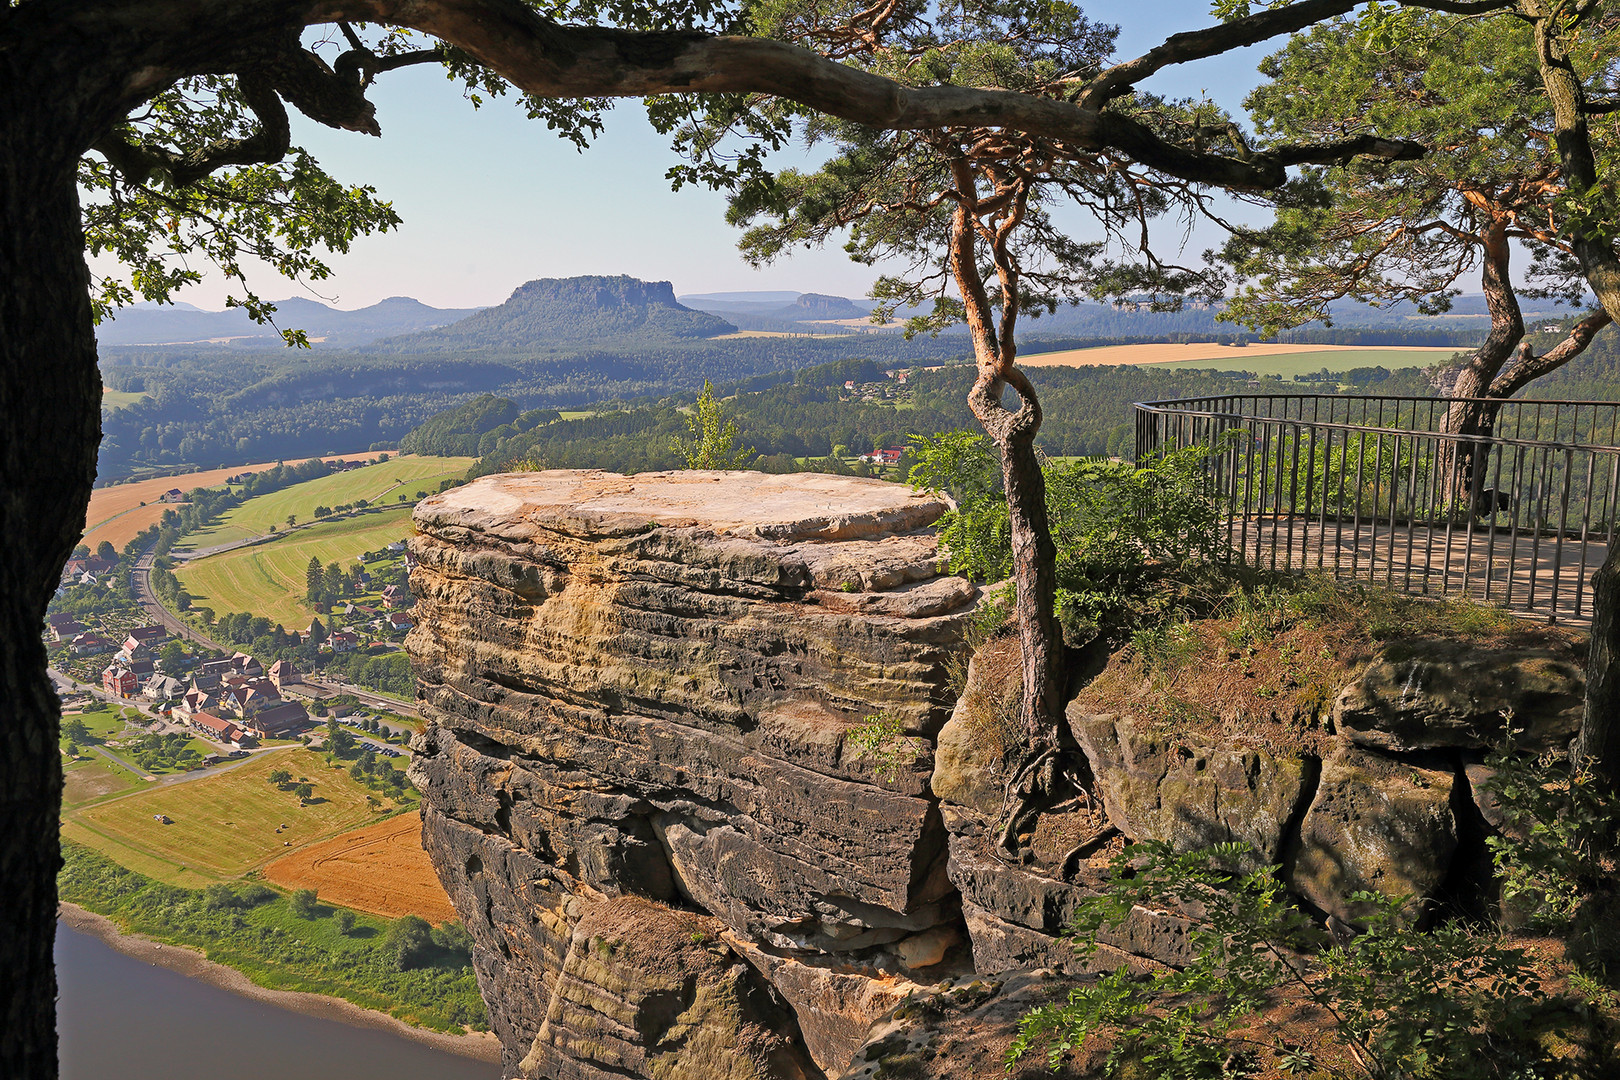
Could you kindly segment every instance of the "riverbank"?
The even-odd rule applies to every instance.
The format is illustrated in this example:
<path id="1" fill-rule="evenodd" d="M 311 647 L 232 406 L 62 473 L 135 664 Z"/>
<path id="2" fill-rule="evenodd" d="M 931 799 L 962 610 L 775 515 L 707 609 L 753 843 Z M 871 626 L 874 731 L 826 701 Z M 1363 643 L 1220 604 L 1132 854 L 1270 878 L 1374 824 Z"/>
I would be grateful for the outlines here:
<path id="1" fill-rule="evenodd" d="M 306 992 L 274 990 L 257 985 L 235 969 L 214 962 L 190 948 L 159 943 L 139 935 L 125 933 L 112 920 L 74 904 L 64 902 L 59 905 L 59 919 L 69 927 L 100 940 L 122 954 L 203 981 L 225 991 L 306 1015 L 334 1020 L 357 1027 L 381 1030 L 443 1051 L 488 1062 L 501 1061 L 500 1041 L 491 1032 L 456 1036 L 415 1027 L 379 1011 L 363 1008 L 338 998 Z"/>

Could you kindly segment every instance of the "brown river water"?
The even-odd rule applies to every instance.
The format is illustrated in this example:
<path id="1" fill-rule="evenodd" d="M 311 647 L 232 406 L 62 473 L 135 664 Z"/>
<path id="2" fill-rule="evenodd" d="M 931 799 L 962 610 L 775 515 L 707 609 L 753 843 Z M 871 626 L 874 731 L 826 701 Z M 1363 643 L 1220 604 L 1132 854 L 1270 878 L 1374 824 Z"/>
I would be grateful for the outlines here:
<path id="1" fill-rule="evenodd" d="M 292 1011 L 242 996 L 120 953 L 97 938 L 58 923 L 55 953 L 59 983 L 58 1018 L 62 1080 L 443 1080 L 498 1080 L 500 1066 L 445 1052 L 386 1031 L 360 1027 Z"/>

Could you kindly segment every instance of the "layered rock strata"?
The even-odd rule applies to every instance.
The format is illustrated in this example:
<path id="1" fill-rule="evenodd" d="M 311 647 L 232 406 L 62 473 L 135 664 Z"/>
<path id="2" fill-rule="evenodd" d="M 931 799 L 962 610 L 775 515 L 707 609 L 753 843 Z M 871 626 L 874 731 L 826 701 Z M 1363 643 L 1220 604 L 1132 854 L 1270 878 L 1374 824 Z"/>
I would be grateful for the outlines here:
<path id="1" fill-rule="evenodd" d="M 1568 641 L 1495 648 L 1405 640 L 1323 668 L 1308 737 L 1274 737 L 1291 721 L 1242 714 L 1254 702 L 1202 702 L 1219 723 L 1192 726 L 1156 707 L 1150 687 L 1090 700 L 1078 685 L 1100 668 L 1119 676 L 1122 657 L 1082 657 L 1045 803 L 1006 847 L 1007 763 L 1018 761 L 1019 642 L 1009 634 L 974 651 L 960 695 L 951 687 L 978 590 L 942 573 L 929 526 L 946 506 L 894 484 L 807 474 L 546 472 L 486 478 L 423 502 L 416 515 L 418 623 L 409 640 L 425 718 L 411 775 L 424 793 L 424 842 L 476 944 L 473 957 L 510 1077 L 556 1080 L 960 1076 L 998 1060 L 1020 1012 L 1086 972 L 1183 964 L 1188 958 L 1189 913 L 1139 908 L 1083 956 L 1063 936 L 1078 905 L 1106 883 L 1110 859 L 1129 840 L 1160 840 L 1180 849 L 1242 841 L 1318 912 L 1354 924 L 1354 891 L 1468 902 L 1485 884 L 1483 836 L 1501 817 L 1482 791 L 1484 750 L 1517 728 L 1521 744 L 1545 750 L 1565 745 L 1579 720 L 1580 670 Z"/>
<path id="2" fill-rule="evenodd" d="M 773 1075 L 792 1075 L 794 1055 L 840 1069 L 875 1017 L 896 1003 L 912 969 L 939 963 L 961 924 L 938 804 L 929 791 L 933 738 L 951 710 L 946 671 L 978 596 L 971 584 L 940 574 L 935 540 L 924 531 L 947 507 L 895 484 L 831 476 L 696 472 L 635 476 L 557 471 L 485 478 L 423 502 L 416 512 L 414 588 L 421 611 L 409 641 L 426 720 L 411 774 L 425 795 L 424 841 L 477 945 L 476 963 L 510 1076 L 651 1075 L 657 1047 L 624 1034 L 606 1042 L 584 1036 L 579 1026 L 621 1027 L 636 1007 L 618 987 L 638 980 L 646 962 L 609 963 L 589 941 L 613 939 L 612 918 L 643 924 L 701 912 L 752 954 L 750 983 L 725 959 L 683 969 L 680 1001 L 769 996 L 788 1023 Z M 680 1022 L 723 1031 L 769 1014 L 762 1005 L 750 1012 L 708 1010 Z M 703 1075 L 749 1076 L 759 1048 L 720 1038 L 710 1056 L 735 1045 L 738 1062 Z M 641 907 L 611 907 L 613 897 L 642 897 Z"/>

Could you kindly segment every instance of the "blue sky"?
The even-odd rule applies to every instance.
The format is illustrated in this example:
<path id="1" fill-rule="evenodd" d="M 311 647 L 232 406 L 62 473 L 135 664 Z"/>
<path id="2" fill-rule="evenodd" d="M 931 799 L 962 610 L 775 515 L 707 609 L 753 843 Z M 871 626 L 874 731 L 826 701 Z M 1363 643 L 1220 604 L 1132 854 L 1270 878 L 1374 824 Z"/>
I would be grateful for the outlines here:
<path id="1" fill-rule="evenodd" d="M 674 161 L 666 141 L 648 126 L 639 102 L 626 102 L 614 111 L 601 138 L 583 154 L 501 100 L 475 111 L 436 68 L 422 67 L 389 73 L 372 89 L 384 135 L 379 139 L 323 128 L 295 116 L 294 141 L 308 148 L 341 180 L 370 184 L 394 203 L 405 224 L 394 233 L 361 239 L 348 256 L 333 259 L 334 277 L 301 292 L 348 310 L 402 294 L 442 308 L 498 304 L 518 285 L 533 278 L 616 273 L 673 282 L 678 293 L 754 290 L 814 291 L 861 297 L 875 273 L 850 261 L 838 247 L 802 252 L 756 272 L 735 254 L 736 231 L 724 224 L 722 196 L 692 187 L 675 194 L 663 174 Z M 1121 24 L 1120 56 L 1135 55 L 1176 32 L 1209 24 L 1208 0 L 1101 0 L 1083 5 L 1091 18 Z M 1161 73 L 1146 88 L 1173 95 L 1205 93 L 1233 109 L 1258 79 L 1254 68 L 1267 49 L 1255 48 Z M 216 279 L 176 297 L 204 308 L 219 309 L 229 289 Z M 253 280 L 261 295 L 278 298 L 300 290 L 267 272 Z M 1088 229 L 1084 217 L 1066 221 L 1078 233 Z M 1207 247 L 1208 236 L 1194 236 L 1193 249 Z"/>

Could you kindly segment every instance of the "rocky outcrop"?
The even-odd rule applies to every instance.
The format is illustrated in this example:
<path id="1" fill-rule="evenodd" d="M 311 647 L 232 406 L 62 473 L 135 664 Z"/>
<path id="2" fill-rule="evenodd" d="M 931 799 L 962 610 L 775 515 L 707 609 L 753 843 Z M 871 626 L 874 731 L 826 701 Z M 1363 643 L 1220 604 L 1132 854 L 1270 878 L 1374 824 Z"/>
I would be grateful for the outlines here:
<path id="1" fill-rule="evenodd" d="M 797 1037 L 795 1017 L 768 982 L 720 938 L 723 927 L 717 920 L 627 896 L 593 905 L 577 922 L 544 1021 L 519 1069 L 523 1074 L 566 1080 L 618 1080 L 626 1075 L 678 1080 L 806 1080 L 821 1074 Z"/>
<path id="2" fill-rule="evenodd" d="M 1571 646 L 1483 650 L 1463 642 L 1406 643 L 1376 660 L 1339 694 L 1333 709 L 1334 725 L 1357 745 L 1376 750 L 1400 752 L 1456 747 L 1477 749 L 1502 743 L 1510 726 L 1526 750 L 1566 749 L 1580 727 L 1584 694 L 1583 659 Z"/>
<path id="3" fill-rule="evenodd" d="M 1296 890 L 1325 911 L 1349 922 L 1361 912 L 1347 900 L 1354 892 L 1371 891 L 1393 898 L 1417 900 L 1433 896 L 1448 871 L 1457 848 L 1457 824 L 1451 808 L 1455 771 L 1393 761 L 1347 747 L 1324 762 L 1316 794 L 1300 826 L 1301 846 L 1290 880 Z"/>
<path id="4" fill-rule="evenodd" d="M 1093 716 L 1071 706 L 1068 716 L 1070 729 L 1086 755 L 1110 821 L 1130 838 L 1161 840 L 1181 850 L 1225 843 L 1243 843 L 1251 847 L 1262 865 L 1274 864 L 1281 856 L 1288 826 L 1312 768 L 1300 758 L 1279 756 L 1260 748 L 1218 744 L 1173 734 L 1162 726 L 1111 714 Z"/>
<path id="5" fill-rule="evenodd" d="M 835 957 L 844 970 L 883 980 L 940 960 L 938 928 L 960 926 L 958 899 L 946 873 L 946 833 L 929 788 L 933 739 L 953 704 L 946 671 L 978 592 L 961 579 L 941 576 L 929 525 L 946 507 L 897 485 L 831 476 L 693 472 L 626 477 L 600 473 L 550 472 L 486 478 L 423 502 L 416 515 L 418 623 L 409 640 L 426 724 L 412 772 L 425 797 L 425 842 L 477 944 L 478 968 L 511 1075 L 552 1076 L 579 1044 L 555 1003 L 564 971 L 575 998 L 606 970 L 581 953 L 579 922 L 614 896 L 704 912 L 761 952 L 811 961 Z M 859 1042 L 883 995 L 868 1008 L 822 1010 L 812 1042 L 834 1057 Z M 785 963 L 778 974 L 783 999 L 826 997 Z M 884 716 L 882 754 L 852 744 L 850 731 Z M 769 981 L 772 964 L 749 965 Z"/>
<path id="6" fill-rule="evenodd" d="M 510 1077 L 553 1080 L 975 1076 L 997 1071 L 1019 1015 L 1070 979 L 1126 966 L 1144 972 L 1187 962 L 1196 911 L 1135 909 L 1085 953 L 1064 936 L 1078 907 L 1101 888 L 1127 841 L 1160 840 L 1180 849 L 1241 841 L 1321 912 L 1354 924 L 1353 892 L 1431 898 L 1479 878 L 1485 830 L 1500 821 L 1478 762 L 1511 723 L 1533 747 L 1560 747 L 1579 721 L 1580 668 L 1554 639 L 1493 649 L 1424 642 L 1383 643 L 1343 663 L 1313 645 L 1308 664 L 1251 677 L 1243 649 L 1221 650 L 1232 668 L 1199 685 L 1223 690 L 1174 700 L 1118 658 L 1069 705 L 1062 752 L 1042 765 L 1041 800 L 1006 829 L 1018 758 L 1019 642 L 1003 635 L 964 655 L 978 590 L 942 573 L 930 525 L 946 506 L 895 484 L 810 474 L 547 472 L 485 478 L 423 502 L 416 516 L 418 622 L 409 639 L 426 727 L 416 740 L 412 777 L 424 793 L 424 842 L 475 942 L 474 960 Z"/>

